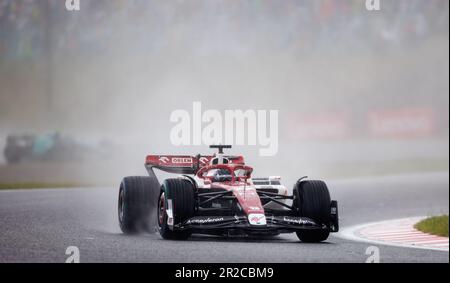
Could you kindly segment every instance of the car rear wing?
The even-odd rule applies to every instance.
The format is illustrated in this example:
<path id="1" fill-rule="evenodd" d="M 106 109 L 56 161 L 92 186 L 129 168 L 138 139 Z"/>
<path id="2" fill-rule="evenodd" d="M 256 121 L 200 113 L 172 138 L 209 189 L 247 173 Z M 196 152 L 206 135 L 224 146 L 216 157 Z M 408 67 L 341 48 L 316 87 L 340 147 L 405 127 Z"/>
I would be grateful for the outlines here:
<path id="1" fill-rule="evenodd" d="M 145 166 L 149 169 L 157 168 L 163 171 L 171 173 L 184 174 L 195 174 L 198 170 L 200 168 L 208 164 L 213 157 L 214 156 L 199 156 L 175 155 L 147 155 Z"/>
<path id="2" fill-rule="evenodd" d="M 216 156 L 205 156 L 199 155 L 195 156 L 181 155 L 147 155 L 145 165 L 148 171 L 156 168 L 169 173 L 184 174 L 196 174 L 198 170 L 205 166 L 209 165 Z M 231 162 L 229 163 L 244 165 L 244 158 L 241 156 L 223 156 Z"/>

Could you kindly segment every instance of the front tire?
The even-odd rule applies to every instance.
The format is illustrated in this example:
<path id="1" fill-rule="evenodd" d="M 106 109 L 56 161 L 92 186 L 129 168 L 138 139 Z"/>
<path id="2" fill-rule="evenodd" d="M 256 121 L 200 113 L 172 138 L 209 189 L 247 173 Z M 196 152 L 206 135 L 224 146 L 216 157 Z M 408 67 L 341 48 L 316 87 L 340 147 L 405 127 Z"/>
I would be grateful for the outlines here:
<path id="1" fill-rule="evenodd" d="M 294 197 L 294 205 L 297 209 L 300 216 L 310 218 L 320 225 L 324 224 L 328 226 L 330 222 L 330 217 L 331 201 L 329 191 L 326 184 L 322 181 L 301 181 L 296 184 L 293 191 Z M 325 241 L 329 236 L 329 230 L 302 230 L 295 233 L 302 242 L 315 243 Z"/>
<path id="2" fill-rule="evenodd" d="M 134 176 L 132 177 L 127 177 L 122 180 L 119 191 L 118 208 L 119 225 L 123 233 L 128 234 L 133 234 L 141 232 L 154 232 L 155 223 L 152 216 L 155 214 L 156 204 L 158 189 L 158 182 L 150 177 L 144 176 Z"/>
<path id="3" fill-rule="evenodd" d="M 177 224 L 181 223 L 188 219 L 193 217 L 195 212 L 195 201 L 194 186 L 189 180 L 178 178 L 176 179 L 166 179 L 161 187 L 160 197 L 158 203 L 158 229 L 162 238 L 176 240 L 185 240 L 191 235 L 191 231 L 181 231 L 171 230 L 168 224 L 168 218 L 167 211 L 169 200 L 172 202 L 173 223 Z"/>

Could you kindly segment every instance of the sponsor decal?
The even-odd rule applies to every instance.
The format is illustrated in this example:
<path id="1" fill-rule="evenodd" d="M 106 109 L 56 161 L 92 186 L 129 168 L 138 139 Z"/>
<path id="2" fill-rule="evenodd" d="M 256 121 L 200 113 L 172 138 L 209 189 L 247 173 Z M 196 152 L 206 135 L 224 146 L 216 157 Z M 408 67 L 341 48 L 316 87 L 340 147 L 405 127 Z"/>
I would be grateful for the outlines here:
<path id="1" fill-rule="evenodd" d="M 368 113 L 367 127 L 369 130 L 369 134 L 374 137 L 391 138 L 429 137 L 436 133 L 437 127 L 437 120 L 435 111 L 433 109 L 425 107 L 419 107 L 417 108 L 385 109 L 378 110 L 374 110 Z"/>
<path id="2" fill-rule="evenodd" d="M 309 220 L 307 220 L 299 218 L 293 218 L 285 217 L 284 216 L 283 221 L 293 224 L 304 225 L 315 225 L 315 223 Z"/>
<path id="3" fill-rule="evenodd" d="M 208 224 L 222 222 L 224 221 L 224 219 L 223 217 L 215 218 L 211 218 L 207 217 L 209 218 L 199 218 L 191 219 L 186 222 L 188 224 Z"/>
<path id="4" fill-rule="evenodd" d="M 337 212 L 337 208 L 336 207 L 332 207 L 331 210 L 331 214 L 336 214 Z"/>
<path id="5" fill-rule="evenodd" d="M 263 214 L 249 214 L 248 219 L 250 224 L 253 225 L 265 225 L 267 224 L 265 215 Z"/>
<path id="6" fill-rule="evenodd" d="M 249 206 L 249 210 L 256 211 L 262 210 L 261 209 L 261 208 L 254 206 Z"/>
<path id="7" fill-rule="evenodd" d="M 180 164 L 191 163 L 193 162 L 192 158 L 184 158 L 174 157 L 176 158 L 172 158 L 172 163 L 175 164 Z"/>
<path id="8" fill-rule="evenodd" d="M 160 156 L 159 161 L 163 163 L 167 163 L 169 160 L 169 158 L 167 157 L 161 157 Z"/>
<path id="9" fill-rule="evenodd" d="M 289 137 L 295 140 L 337 140 L 347 138 L 351 133 L 351 117 L 346 113 L 333 111 L 335 112 L 317 113 L 309 113 L 301 114 L 295 113 L 288 115 L 289 120 L 285 122 L 285 123 Z"/>
<path id="10" fill-rule="evenodd" d="M 199 160 L 200 163 L 203 164 L 207 164 L 209 162 L 209 158 L 205 157 L 201 157 Z"/>
<path id="11" fill-rule="evenodd" d="M 234 188 L 235 192 L 239 193 L 239 195 L 244 196 L 244 194 L 248 196 L 253 196 L 257 195 L 256 190 L 253 186 L 242 186 L 240 187 Z"/>

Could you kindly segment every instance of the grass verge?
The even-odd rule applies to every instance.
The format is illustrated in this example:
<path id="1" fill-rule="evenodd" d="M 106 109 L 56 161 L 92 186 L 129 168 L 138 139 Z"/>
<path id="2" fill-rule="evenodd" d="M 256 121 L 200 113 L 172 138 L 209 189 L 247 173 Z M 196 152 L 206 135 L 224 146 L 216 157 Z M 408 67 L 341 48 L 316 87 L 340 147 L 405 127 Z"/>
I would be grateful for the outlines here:
<path id="1" fill-rule="evenodd" d="M 443 215 L 441 216 L 437 216 L 428 218 L 421 221 L 415 225 L 415 228 L 423 232 L 439 236 L 448 237 L 449 237 L 449 216 L 447 215 Z"/>

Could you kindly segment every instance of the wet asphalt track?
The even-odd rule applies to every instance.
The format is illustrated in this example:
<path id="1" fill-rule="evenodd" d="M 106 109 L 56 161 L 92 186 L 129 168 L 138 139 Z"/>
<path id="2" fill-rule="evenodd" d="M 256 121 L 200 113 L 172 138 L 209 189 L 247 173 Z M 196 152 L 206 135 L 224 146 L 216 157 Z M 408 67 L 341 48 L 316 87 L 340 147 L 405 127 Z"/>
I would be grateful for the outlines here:
<path id="1" fill-rule="evenodd" d="M 187 241 L 163 241 L 158 234 L 130 236 L 121 234 L 117 222 L 116 210 L 117 188 L 81 188 L 70 189 L 7 191 L 0 191 L 0 262 L 64 262 L 66 258 L 65 251 L 68 246 L 79 246 L 81 262 L 275 262 L 364 262 L 367 258 L 365 251 L 369 244 L 345 240 L 332 236 L 326 243 L 316 244 L 307 244 L 299 242 L 294 234 L 286 234 L 273 238 L 264 239 L 228 238 L 205 236 L 195 236 Z M 449 207 L 449 173 L 438 173 L 332 181 L 328 182 L 333 199 L 339 199 L 341 227 L 374 221 L 415 216 L 448 213 Z M 449 262 L 449 252 L 434 251 L 384 246 L 380 246 L 381 262 Z"/>

